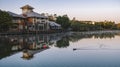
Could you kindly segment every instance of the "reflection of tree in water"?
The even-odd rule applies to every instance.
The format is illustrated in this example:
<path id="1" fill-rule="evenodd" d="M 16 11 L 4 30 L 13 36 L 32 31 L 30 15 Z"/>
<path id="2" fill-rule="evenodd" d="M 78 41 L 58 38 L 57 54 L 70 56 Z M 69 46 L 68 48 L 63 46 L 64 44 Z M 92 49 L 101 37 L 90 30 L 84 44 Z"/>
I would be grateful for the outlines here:
<path id="1" fill-rule="evenodd" d="M 14 44 L 10 42 L 10 40 L 8 38 L 2 37 L 0 39 L 0 59 L 5 58 L 3 57 L 11 56 L 9 55 L 14 54 L 15 51 L 12 51 L 11 49 Z"/>
<path id="2" fill-rule="evenodd" d="M 93 35 L 95 39 L 96 38 L 101 38 L 99 39 L 108 38 L 114 38 L 116 34 L 110 33 L 103 33 L 101 34 L 95 34 Z"/>
<path id="3" fill-rule="evenodd" d="M 94 34 L 89 33 L 85 34 L 86 33 L 73 33 L 69 38 L 70 41 L 75 42 L 85 38 L 94 38 L 92 37 L 97 38 L 103 39 L 106 38 L 114 38 L 116 34 L 117 35 L 119 34 L 117 33 L 92 33 Z"/>
<path id="4" fill-rule="evenodd" d="M 88 38 L 92 38 L 92 35 L 88 35 L 80 34 L 73 33 L 69 38 L 70 41 L 75 42 L 80 40 L 81 39 Z"/>
<path id="5" fill-rule="evenodd" d="M 62 39 L 57 41 L 56 43 L 56 47 L 63 48 L 65 48 L 69 46 L 69 41 L 68 37 L 63 37 Z"/>

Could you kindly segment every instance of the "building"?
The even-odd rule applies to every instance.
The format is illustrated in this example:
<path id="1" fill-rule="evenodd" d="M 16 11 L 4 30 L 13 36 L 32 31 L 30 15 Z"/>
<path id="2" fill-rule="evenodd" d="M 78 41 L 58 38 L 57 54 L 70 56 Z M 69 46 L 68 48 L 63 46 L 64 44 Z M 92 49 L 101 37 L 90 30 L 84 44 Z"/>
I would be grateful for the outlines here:
<path id="1" fill-rule="evenodd" d="M 95 24 L 95 22 L 93 21 L 79 21 L 86 24 Z"/>
<path id="2" fill-rule="evenodd" d="M 12 21 L 14 24 L 14 26 L 9 30 L 14 31 L 19 31 L 23 30 L 24 26 L 23 28 L 24 24 L 24 16 L 19 15 L 9 11 L 6 12 L 11 16 L 12 16 Z"/>
<path id="3" fill-rule="evenodd" d="M 25 23 L 26 22 L 27 23 L 26 26 L 27 30 L 32 31 L 48 31 L 49 30 L 49 26 L 48 21 L 49 23 L 48 17 L 40 14 L 33 11 L 34 8 L 28 5 L 24 5 L 26 6 L 21 7 L 22 11 L 22 17 L 23 15 L 26 19 Z"/>
<path id="4" fill-rule="evenodd" d="M 48 16 L 42 15 L 44 14 L 40 14 L 38 13 L 33 11 L 34 8 L 28 5 L 26 5 L 20 8 L 21 10 L 22 8 L 22 14 L 19 15 L 11 12 L 7 12 L 13 17 L 13 23 L 17 24 L 15 26 L 16 31 L 17 30 L 27 32 L 37 32 L 46 31 L 50 31 L 51 29 L 54 30 L 63 29 L 60 27 L 62 26 L 54 22 L 49 21 L 49 20 Z"/>
<path id="5" fill-rule="evenodd" d="M 62 29 L 61 25 L 56 23 L 52 21 L 49 21 L 50 29 L 53 30 L 58 30 Z"/>

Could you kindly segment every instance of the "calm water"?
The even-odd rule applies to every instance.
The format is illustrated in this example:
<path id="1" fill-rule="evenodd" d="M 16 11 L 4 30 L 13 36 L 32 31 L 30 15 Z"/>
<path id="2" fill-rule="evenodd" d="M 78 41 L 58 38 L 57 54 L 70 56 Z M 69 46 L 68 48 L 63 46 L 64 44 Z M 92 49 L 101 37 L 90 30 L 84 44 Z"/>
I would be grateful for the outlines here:
<path id="1" fill-rule="evenodd" d="M 38 35 L 32 35 L 14 36 L 0 36 L 0 67 L 120 67 L 120 33 L 97 33 L 99 34 L 88 32 L 90 33 L 66 33 L 43 35 L 42 34 Z"/>

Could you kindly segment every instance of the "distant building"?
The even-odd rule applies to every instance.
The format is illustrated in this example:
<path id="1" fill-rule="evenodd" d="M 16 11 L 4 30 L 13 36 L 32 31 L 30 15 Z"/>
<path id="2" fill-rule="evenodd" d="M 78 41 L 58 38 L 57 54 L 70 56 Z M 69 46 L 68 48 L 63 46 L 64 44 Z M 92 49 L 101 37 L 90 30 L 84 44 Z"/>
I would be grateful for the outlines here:
<path id="1" fill-rule="evenodd" d="M 95 24 L 95 22 L 93 21 L 80 21 L 80 22 L 88 24 Z"/>

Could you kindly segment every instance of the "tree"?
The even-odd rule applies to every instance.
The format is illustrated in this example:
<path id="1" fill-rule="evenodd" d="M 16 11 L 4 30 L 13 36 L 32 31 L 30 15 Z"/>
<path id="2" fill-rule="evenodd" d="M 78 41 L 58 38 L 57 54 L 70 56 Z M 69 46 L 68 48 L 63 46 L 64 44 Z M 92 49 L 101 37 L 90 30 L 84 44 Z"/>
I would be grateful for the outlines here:
<path id="1" fill-rule="evenodd" d="M 103 30 L 104 26 L 104 22 L 95 22 L 95 24 L 94 25 L 96 30 Z"/>
<path id="2" fill-rule="evenodd" d="M 78 21 L 75 21 L 71 22 L 71 27 L 73 31 L 78 31 L 82 30 L 82 24 Z"/>
<path id="3" fill-rule="evenodd" d="M 9 29 L 12 25 L 12 18 L 7 12 L 3 11 L 0 10 L 0 31 L 8 31 Z"/>
<path id="4" fill-rule="evenodd" d="M 86 23 L 86 21 L 75 21 L 71 22 L 71 27 L 73 31 L 86 31 L 95 30 L 94 26 L 95 28 L 95 26 L 89 22 Z"/>
<path id="5" fill-rule="evenodd" d="M 51 21 L 56 22 L 57 14 L 52 15 L 48 16 L 49 21 Z"/>
<path id="6" fill-rule="evenodd" d="M 69 44 L 70 46 L 68 37 L 66 37 L 62 38 L 62 39 L 57 41 L 56 46 L 57 47 L 61 48 L 65 48 L 69 46 Z"/>
<path id="7" fill-rule="evenodd" d="M 68 29 L 70 26 L 70 21 L 68 16 L 66 15 L 62 15 L 64 16 L 58 16 L 56 22 L 56 23 L 61 24 L 62 28 L 64 29 Z"/>
<path id="8" fill-rule="evenodd" d="M 106 29 L 111 29 L 115 26 L 115 22 L 107 21 L 106 20 L 104 27 Z"/>
<path id="9" fill-rule="evenodd" d="M 103 29 L 110 30 L 115 28 L 115 22 L 108 21 L 105 21 L 101 22 L 97 22 L 96 21 L 95 26 L 99 26 L 97 27 L 102 30 Z"/>
<path id="10" fill-rule="evenodd" d="M 119 28 L 120 30 L 120 23 L 119 23 L 116 25 L 118 30 Z"/>

